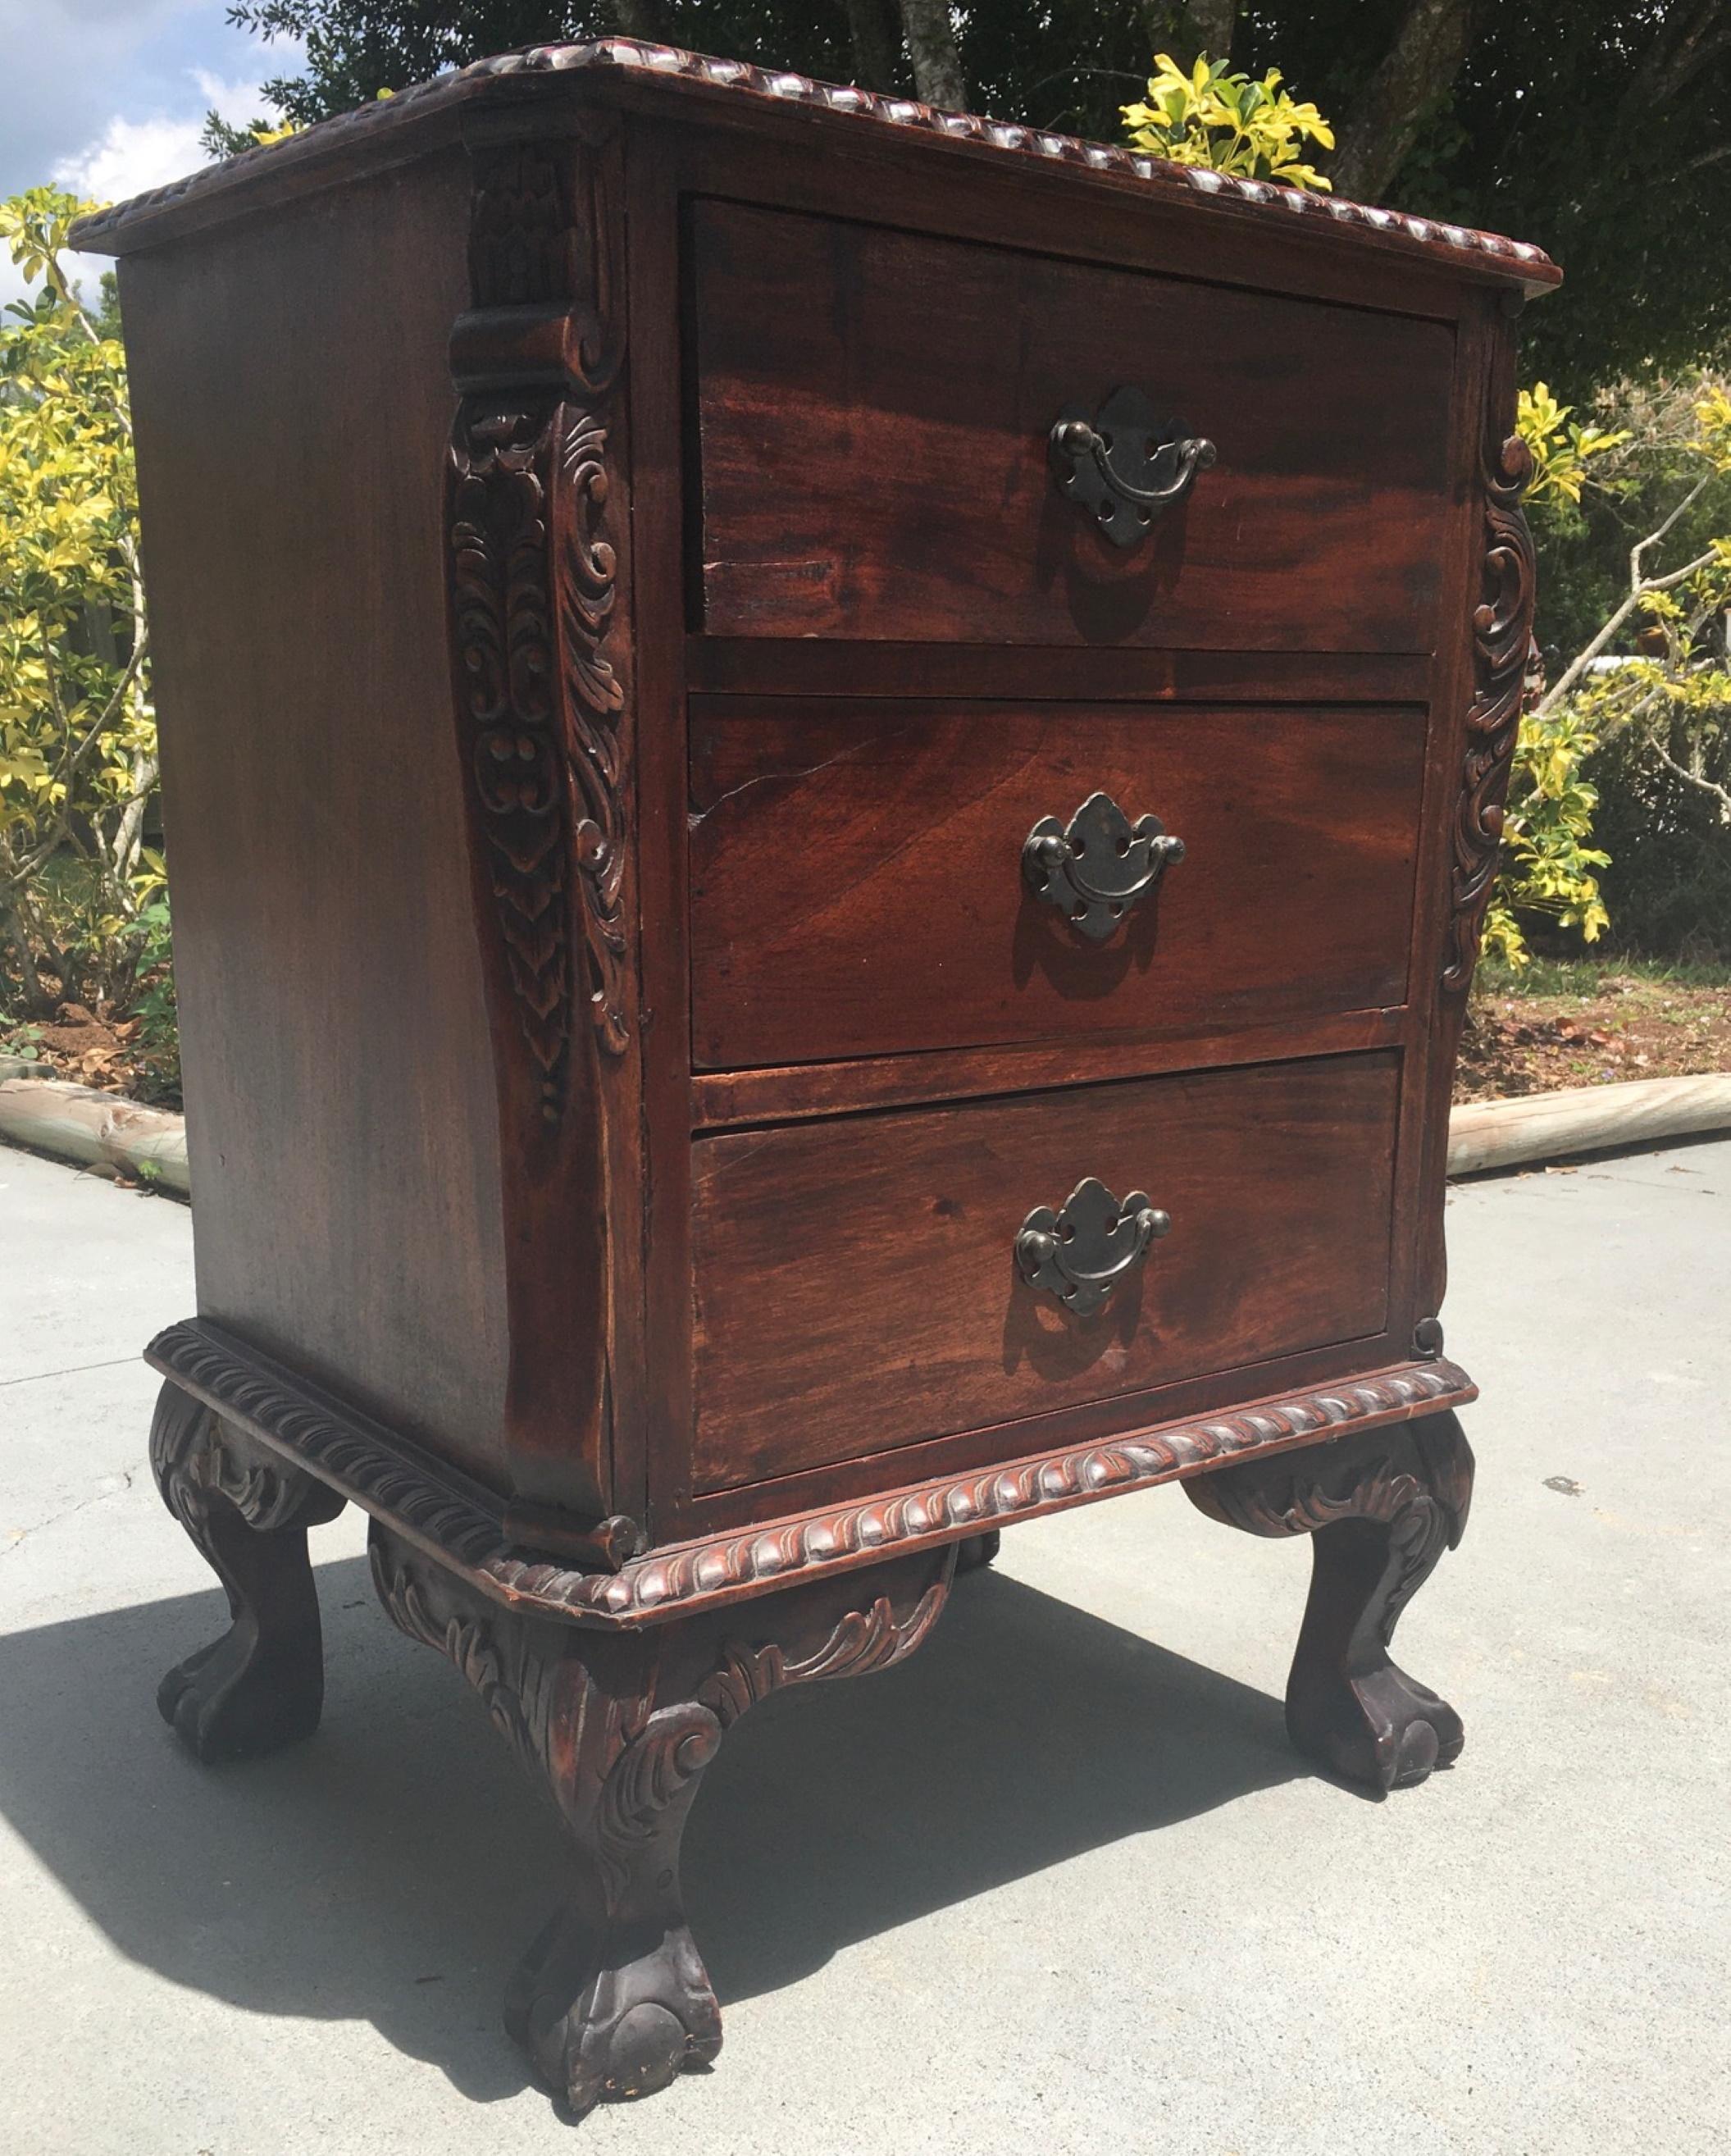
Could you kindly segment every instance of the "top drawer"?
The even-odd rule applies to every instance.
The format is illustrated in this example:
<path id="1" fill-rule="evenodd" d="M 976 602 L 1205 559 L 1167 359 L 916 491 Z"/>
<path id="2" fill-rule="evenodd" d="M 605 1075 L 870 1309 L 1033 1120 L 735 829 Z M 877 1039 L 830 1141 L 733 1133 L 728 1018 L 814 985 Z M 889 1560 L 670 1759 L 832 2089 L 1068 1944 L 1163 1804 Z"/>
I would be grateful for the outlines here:
<path id="1" fill-rule="evenodd" d="M 1326 651 L 1426 651 L 1431 647 L 1445 501 L 1452 330 L 1444 324 L 1061 261 L 789 213 L 701 199 L 692 205 L 689 232 L 701 463 L 701 627 L 715 635 Z M 1066 407 L 1092 412 L 1124 385 L 1217 445 L 1218 460 L 1133 549 L 1119 549 L 1056 486 L 1048 459 L 1048 434 Z"/>

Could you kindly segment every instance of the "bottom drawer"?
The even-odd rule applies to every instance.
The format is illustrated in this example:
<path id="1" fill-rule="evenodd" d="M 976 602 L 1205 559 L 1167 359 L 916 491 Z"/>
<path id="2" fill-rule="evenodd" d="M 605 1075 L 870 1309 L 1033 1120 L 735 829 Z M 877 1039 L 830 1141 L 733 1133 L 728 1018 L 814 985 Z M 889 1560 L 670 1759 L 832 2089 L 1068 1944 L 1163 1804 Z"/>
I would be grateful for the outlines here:
<path id="1" fill-rule="evenodd" d="M 1385 1327 L 1399 1062 L 1392 1051 L 1174 1076 L 701 1138 L 693 1146 L 695 1490 L 732 1487 L 1378 1333 Z M 1033 1208 L 1057 1209 L 1089 1177 L 1121 1199 L 1141 1190 L 1171 1223 L 1095 1312 L 1082 1315 L 1022 1276 L 1016 1235 Z"/>

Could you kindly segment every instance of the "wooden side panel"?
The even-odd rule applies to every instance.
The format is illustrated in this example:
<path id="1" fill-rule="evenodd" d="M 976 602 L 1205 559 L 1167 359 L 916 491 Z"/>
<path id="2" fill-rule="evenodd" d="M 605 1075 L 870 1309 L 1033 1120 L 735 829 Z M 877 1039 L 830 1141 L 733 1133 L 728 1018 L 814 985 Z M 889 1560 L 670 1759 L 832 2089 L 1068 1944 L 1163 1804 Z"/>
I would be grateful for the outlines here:
<path id="1" fill-rule="evenodd" d="M 696 1487 L 712 1490 L 749 1483 L 1379 1332 L 1386 1307 L 1399 1056 L 1376 1053 L 703 1138 L 694 1145 Z M 1097 1177 L 1121 1200 L 1138 1188 L 1171 1215 L 1171 1229 L 1102 1311 L 1080 1317 L 1018 1275 L 1014 1238 L 1032 1208 L 1061 1206 L 1084 1177 Z M 1026 1447 L 1006 1429 L 1004 1457 Z"/>
<path id="2" fill-rule="evenodd" d="M 199 1310 L 446 1455 L 496 1477 L 506 1354 L 496 1106 L 470 901 L 445 630 L 442 486 L 453 408 L 445 341 L 466 296 L 467 162 L 455 154 L 296 203 L 122 264 L 158 697 L 195 1209 Z"/>
<path id="3" fill-rule="evenodd" d="M 1117 1034 L 1230 1025 L 1399 1004 L 1404 998 L 1425 727 L 1421 711 L 1266 711 L 696 699 L 691 729 L 694 1054 L 698 1066 L 741 1067 L 994 1044 L 1063 1041 L 1084 1057 L 1090 1042 Z M 1036 822 L 1068 820 L 1099 789 L 1134 820 L 1152 812 L 1187 850 L 1106 941 L 1092 941 L 1028 888 L 1021 852 Z"/>
<path id="4" fill-rule="evenodd" d="M 736 204 L 698 202 L 690 212 L 696 396 L 701 454 L 700 619 L 711 634 L 1365 651 L 1428 650 L 1435 624 L 1453 335 L 1449 325 L 1123 271 Z M 1098 407 L 1127 383 L 1218 446 L 1219 464 L 1129 552 L 1108 543 L 1053 483 L 1047 434 L 1067 406 Z"/>

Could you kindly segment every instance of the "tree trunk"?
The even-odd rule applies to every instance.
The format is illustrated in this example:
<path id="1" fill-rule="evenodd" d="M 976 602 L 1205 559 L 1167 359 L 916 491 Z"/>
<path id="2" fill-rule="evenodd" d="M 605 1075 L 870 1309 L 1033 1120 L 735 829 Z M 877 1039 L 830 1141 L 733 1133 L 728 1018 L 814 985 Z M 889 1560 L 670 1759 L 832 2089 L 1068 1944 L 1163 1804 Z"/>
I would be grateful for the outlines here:
<path id="1" fill-rule="evenodd" d="M 968 96 L 948 0 L 900 0 L 900 11 L 917 95 L 924 102 L 946 110 L 966 110 Z"/>
<path id="2" fill-rule="evenodd" d="M 652 44 L 670 43 L 672 20 L 665 0 L 613 0 L 613 10 L 622 33 Z"/>
<path id="3" fill-rule="evenodd" d="M 1395 178 L 1425 116 L 1450 93 L 1472 38 L 1472 0 L 1413 0 L 1390 48 L 1360 96 L 1354 116 L 1340 129 L 1338 148 L 1329 172 L 1337 190 L 1347 197 L 1374 200 L 1384 193 Z"/>
<path id="4" fill-rule="evenodd" d="M 901 27 L 894 0 L 847 0 L 847 13 L 850 34 L 855 80 L 862 86 L 881 94 L 894 95 L 901 85 Z"/>
<path id="5" fill-rule="evenodd" d="M 1197 54 L 1205 54 L 1217 63 L 1229 58 L 1235 27 L 1236 0 L 1189 0 L 1185 11 L 1194 38 Z"/>

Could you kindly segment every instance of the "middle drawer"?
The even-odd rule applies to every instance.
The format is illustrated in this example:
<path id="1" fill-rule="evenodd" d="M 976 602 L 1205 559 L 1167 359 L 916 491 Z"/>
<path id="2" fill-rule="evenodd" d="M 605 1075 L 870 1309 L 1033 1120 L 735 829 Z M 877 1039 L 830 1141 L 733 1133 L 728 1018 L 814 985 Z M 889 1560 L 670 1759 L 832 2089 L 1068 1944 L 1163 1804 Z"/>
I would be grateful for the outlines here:
<path id="1" fill-rule="evenodd" d="M 1400 1004 L 1405 998 L 1425 735 L 1425 713 L 1410 709 L 1034 705 L 699 696 L 691 701 L 690 816 L 693 1058 L 696 1068 L 740 1069 L 942 1049 L 1176 1032 Z M 1097 939 L 1039 893 L 1023 857 L 1034 826 L 1048 819 L 1064 830 L 1096 794 L 1108 796 L 1133 828 L 1151 815 L 1184 848 L 1150 886 Z M 1138 862 L 1099 862 L 1127 834 L 1098 808 L 1081 826 L 1080 883 L 1133 885 Z"/>

